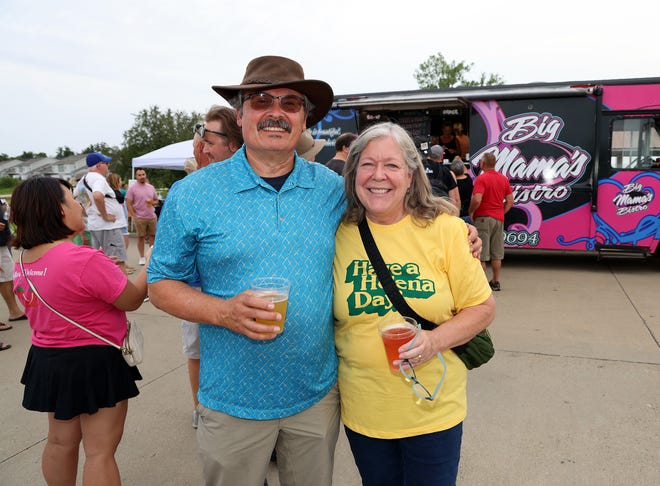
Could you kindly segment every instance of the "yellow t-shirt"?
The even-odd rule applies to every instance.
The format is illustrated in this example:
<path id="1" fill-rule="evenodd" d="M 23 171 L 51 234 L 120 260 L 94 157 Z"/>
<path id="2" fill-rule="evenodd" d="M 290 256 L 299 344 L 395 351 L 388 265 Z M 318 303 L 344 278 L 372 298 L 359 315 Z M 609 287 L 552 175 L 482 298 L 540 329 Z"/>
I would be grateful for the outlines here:
<path id="1" fill-rule="evenodd" d="M 391 372 L 377 327 L 378 321 L 394 311 L 368 259 L 356 225 L 341 223 L 336 235 L 336 252 L 333 269 L 334 285 L 335 340 L 339 361 L 338 383 L 340 392 L 342 422 L 351 429 L 366 436 L 388 439 L 407 437 L 449 429 L 462 421 L 466 414 L 466 367 L 452 351 L 443 352 L 447 365 L 447 375 L 436 399 L 432 402 L 419 399 L 400 373 Z M 484 303 L 491 291 L 479 261 L 470 255 L 466 224 L 458 218 L 443 214 L 425 228 L 416 225 L 409 216 L 392 225 L 380 225 L 368 222 L 374 239 L 398 287 L 412 309 L 432 322 L 442 323 L 464 308 Z M 437 358 L 415 369 L 420 382 L 432 393 L 442 376 L 442 366 Z"/>

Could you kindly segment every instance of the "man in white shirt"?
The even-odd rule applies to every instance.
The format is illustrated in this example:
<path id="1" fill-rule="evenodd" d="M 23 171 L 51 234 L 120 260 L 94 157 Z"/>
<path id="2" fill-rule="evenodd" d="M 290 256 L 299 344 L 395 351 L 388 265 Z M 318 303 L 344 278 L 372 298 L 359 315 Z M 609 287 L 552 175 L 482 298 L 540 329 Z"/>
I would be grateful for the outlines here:
<path id="1" fill-rule="evenodd" d="M 106 177 L 109 171 L 109 162 L 113 159 L 99 152 L 92 152 L 85 157 L 89 172 L 78 182 L 75 191 L 75 195 L 86 193 L 91 203 L 86 209 L 87 215 L 87 228 L 92 236 L 92 247 L 102 249 L 109 257 L 115 257 L 121 269 L 124 270 L 127 254 L 121 228 L 128 225 L 121 206 L 117 200 L 114 192 L 107 182 Z"/>

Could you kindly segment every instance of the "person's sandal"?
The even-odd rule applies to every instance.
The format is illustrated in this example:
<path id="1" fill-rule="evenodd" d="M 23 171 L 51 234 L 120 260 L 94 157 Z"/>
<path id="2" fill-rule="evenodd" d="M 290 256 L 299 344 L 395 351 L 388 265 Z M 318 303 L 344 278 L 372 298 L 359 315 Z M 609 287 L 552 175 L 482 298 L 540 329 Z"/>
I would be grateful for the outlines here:
<path id="1" fill-rule="evenodd" d="M 3 351 L 11 348 L 12 346 L 10 344 L 6 344 L 6 346 L 4 343 L 0 342 L 0 351 Z"/>
<path id="2" fill-rule="evenodd" d="M 499 282 L 490 281 L 489 284 L 492 290 L 495 291 L 501 291 L 501 287 Z"/>

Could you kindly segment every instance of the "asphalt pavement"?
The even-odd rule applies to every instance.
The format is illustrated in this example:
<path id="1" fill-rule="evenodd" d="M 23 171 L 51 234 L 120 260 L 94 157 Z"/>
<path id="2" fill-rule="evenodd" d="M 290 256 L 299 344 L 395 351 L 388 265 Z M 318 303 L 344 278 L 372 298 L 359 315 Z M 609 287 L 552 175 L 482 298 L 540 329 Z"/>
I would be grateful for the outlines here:
<path id="1" fill-rule="evenodd" d="M 509 253 L 504 261 L 501 292 L 496 292 L 497 316 L 491 328 L 497 355 L 485 366 L 468 373 L 468 415 L 465 425 L 458 485 L 660 485 L 660 259 L 598 261 L 590 254 Z M 181 352 L 180 322 L 147 303 L 130 315 L 142 324 L 146 342 L 139 397 L 131 400 L 124 435 L 116 455 L 124 486 L 202 485 L 191 418 L 192 406 L 185 359 Z M 46 414 L 26 411 L 21 406 L 23 387 L 18 383 L 29 346 L 30 331 L 27 321 L 13 323 L 14 329 L 0 333 L 0 340 L 12 344 L 12 349 L 0 353 L 0 486 L 43 485 L 40 462 L 47 431 Z M 361 483 L 343 432 L 337 445 L 334 485 L 355 486 Z M 267 479 L 271 486 L 279 485 L 276 464 L 271 465 Z M 138 265 L 134 238 L 129 248 L 130 264 Z M 0 320 L 6 317 L 6 311 L 0 311 Z"/>

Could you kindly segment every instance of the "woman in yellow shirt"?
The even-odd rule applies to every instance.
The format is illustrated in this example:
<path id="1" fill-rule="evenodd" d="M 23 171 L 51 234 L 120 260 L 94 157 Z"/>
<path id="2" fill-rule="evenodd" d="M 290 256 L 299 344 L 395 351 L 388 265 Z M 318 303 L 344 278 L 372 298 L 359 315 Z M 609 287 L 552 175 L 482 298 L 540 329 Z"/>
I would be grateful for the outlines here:
<path id="1" fill-rule="evenodd" d="M 495 307 L 490 288 L 479 263 L 470 253 L 465 223 L 455 216 L 457 210 L 451 203 L 433 196 L 417 149 L 406 131 L 393 123 L 381 123 L 368 128 L 351 146 L 344 172 L 347 209 L 336 235 L 336 254 L 334 262 L 334 292 L 335 338 L 339 361 L 339 384 L 343 422 L 364 485 L 455 484 L 459 461 L 463 421 L 466 414 L 466 368 L 450 348 L 468 341 L 493 321 Z M 391 371 L 377 327 L 378 322 L 395 313 L 371 266 L 356 225 L 365 217 L 380 252 L 404 298 L 415 311 L 439 326 L 431 331 L 421 331 L 413 342 L 402 345 L 394 365 L 402 364 L 404 370 L 414 367 L 418 381 L 432 391 L 443 374 L 440 353 L 446 363 L 446 378 L 433 400 L 419 400 L 402 374 Z"/>

